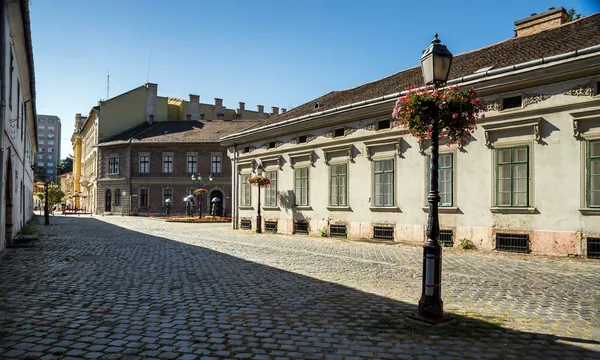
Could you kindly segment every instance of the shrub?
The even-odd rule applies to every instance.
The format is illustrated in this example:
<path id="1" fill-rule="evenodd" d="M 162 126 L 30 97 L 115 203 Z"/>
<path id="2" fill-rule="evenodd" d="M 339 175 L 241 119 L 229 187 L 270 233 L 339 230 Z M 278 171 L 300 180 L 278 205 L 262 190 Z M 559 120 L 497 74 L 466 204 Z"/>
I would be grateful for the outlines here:
<path id="1" fill-rule="evenodd" d="M 476 249 L 475 245 L 468 239 L 466 238 L 462 238 L 461 240 L 460 238 L 460 243 L 459 248 L 465 250 L 472 250 Z"/>

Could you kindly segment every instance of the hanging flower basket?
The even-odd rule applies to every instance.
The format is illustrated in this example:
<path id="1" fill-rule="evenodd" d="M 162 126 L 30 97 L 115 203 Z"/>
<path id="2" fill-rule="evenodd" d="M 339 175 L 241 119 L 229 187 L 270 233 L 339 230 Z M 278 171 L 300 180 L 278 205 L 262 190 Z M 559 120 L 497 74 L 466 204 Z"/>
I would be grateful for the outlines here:
<path id="1" fill-rule="evenodd" d="M 194 193 L 197 195 L 203 195 L 209 192 L 208 191 L 208 190 L 204 188 L 199 188 L 194 191 Z"/>
<path id="2" fill-rule="evenodd" d="M 459 143 L 464 146 L 471 137 L 476 128 L 476 122 L 479 117 L 483 118 L 484 102 L 478 95 L 473 87 L 466 91 L 460 91 L 456 85 L 441 90 L 428 87 L 417 89 L 411 89 L 403 96 L 398 98 L 391 117 L 396 120 L 393 126 L 406 128 L 410 134 L 418 138 L 419 144 L 431 139 L 433 121 L 439 121 L 439 140 L 448 137 L 450 142 Z"/>
<path id="3" fill-rule="evenodd" d="M 267 178 L 266 177 L 258 175 L 248 179 L 248 183 L 252 184 L 253 185 L 261 187 L 265 187 L 271 185 L 271 179 Z"/>

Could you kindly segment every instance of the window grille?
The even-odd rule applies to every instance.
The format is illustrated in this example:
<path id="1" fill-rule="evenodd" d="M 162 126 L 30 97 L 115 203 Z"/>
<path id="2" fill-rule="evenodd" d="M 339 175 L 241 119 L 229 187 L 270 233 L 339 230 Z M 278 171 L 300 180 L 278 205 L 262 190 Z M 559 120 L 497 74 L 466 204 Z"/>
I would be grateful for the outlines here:
<path id="1" fill-rule="evenodd" d="M 525 253 L 529 252 L 529 234 L 500 233 L 496 233 L 496 250 L 501 251 L 512 252 Z"/>
<path id="2" fill-rule="evenodd" d="M 277 233 L 277 221 L 265 221 L 265 232 L 270 232 Z"/>
<path id="3" fill-rule="evenodd" d="M 307 235 L 309 234 L 308 225 L 309 225 L 308 222 L 305 222 L 298 221 L 294 222 L 294 234 L 302 234 Z"/>
<path id="4" fill-rule="evenodd" d="M 444 229 L 440 231 L 438 241 L 441 245 L 442 244 L 447 247 L 452 247 L 453 245 L 453 230 Z"/>
<path id="5" fill-rule="evenodd" d="M 251 220 L 249 219 L 244 219 L 240 220 L 240 228 L 246 230 L 251 230 L 252 228 Z"/>
<path id="6" fill-rule="evenodd" d="M 373 240 L 393 241 L 394 239 L 394 228 L 389 226 L 374 226 L 373 229 Z"/>
<path id="7" fill-rule="evenodd" d="M 588 237 L 587 240 L 587 257 L 589 258 L 596 259 L 600 259 L 600 238 Z"/>
<path id="8" fill-rule="evenodd" d="M 331 224 L 330 227 L 330 236 L 333 237 L 341 237 L 346 238 L 347 236 L 347 229 L 346 225 L 335 224 Z"/>

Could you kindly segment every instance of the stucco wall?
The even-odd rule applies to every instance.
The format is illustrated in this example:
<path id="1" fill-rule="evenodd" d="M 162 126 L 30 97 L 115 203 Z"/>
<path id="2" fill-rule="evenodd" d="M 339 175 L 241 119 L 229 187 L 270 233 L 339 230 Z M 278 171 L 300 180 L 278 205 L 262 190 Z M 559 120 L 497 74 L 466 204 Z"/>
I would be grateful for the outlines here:
<path id="1" fill-rule="evenodd" d="M 111 136 L 138 125 L 146 120 L 146 99 L 148 90 L 145 85 L 137 88 L 101 103 L 100 108 L 101 120 L 99 123 L 99 141 Z"/>
<path id="2" fill-rule="evenodd" d="M 527 230 L 530 235 L 530 250 L 537 253 L 582 255 L 585 246 L 582 239 L 600 234 L 599 212 L 579 211 L 585 207 L 585 139 L 600 138 L 600 98 L 595 93 L 597 78 L 582 79 L 523 90 L 523 108 L 500 111 L 498 105 L 504 94 L 485 97 L 490 110 L 474 134 L 472 141 L 462 149 L 455 145 L 439 147 L 441 153 L 452 152 L 454 161 L 454 206 L 440 212 L 440 227 L 453 231 L 455 245 L 462 238 L 470 239 L 479 249 L 494 249 L 495 232 Z M 373 238 L 372 225 L 389 224 L 395 228 L 395 240 L 421 242 L 425 240 L 426 210 L 426 155 L 429 150 L 427 143 L 422 154 L 415 139 L 397 129 L 375 130 L 372 125 L 379 119 L 390 118 L 391 106 L 388 113 L 345 123 L 346 136 L 334 139 L 331 131 L 339 126 L 311 130 L 306 133 L 311 141 L 305 144 L 294 144 L 296 137 L 302 133 L 274 136 L 268 141 L 277 141 L 276 149 L 266 149 L 266 140 L 240 145 L 237 174 L 252 173 L 259 162 L 267 169 L 278 169 L 277 190 L 279 194 L 278 208 L 262 208 L 263 219 L 278 221 L 278 232 L 292 233 L 294 220 L 309 221 L 311 233 L 317 235 L 322 228 L 332 223 L 346 224 L 350 238 Z M 517 145 L 529 145 L 530 167 L 530 205 L 524 209 L 500 209 L 495 206 L 495 155 L 497 149 Z M 385 209 L 372 208 L 373 159 L 394 159 L 395 173 L 395 207 Z M 340 161 L 348 164 L 348 209 L 328 209 L 330 168 L 326 160 L 331 164 Z M 309 208 L 293 207 L 294 171 L 292 164 L 300 160 L 296 167 L 309 166 Z M 573 114 L 586 110 L 597 110 L 597 118 L 582 122 L 579 127 L 583 131 L 578 139 L 573 136 Z M 251 219 L 254 229 L 257 205 L 257 189 L 252 186 L 252 207 L 239 208 L 238 219 Z M 307 162 L 292 153 L 313 150 L 312 161 Z M 342 151 L 322 150 L 332 146 L 342 146 Z M 391 143 L 374 145 L 389 140 L 396 141 L 398 147 Z M 526 124 L 515 128 L 501 124 Z M 242 148 L 251 147 L 251 152 L 244 155 Z M 486 146 L 486 131 L 490 142 Z M 264 189 L 261 195 L 264 206 Z"/>

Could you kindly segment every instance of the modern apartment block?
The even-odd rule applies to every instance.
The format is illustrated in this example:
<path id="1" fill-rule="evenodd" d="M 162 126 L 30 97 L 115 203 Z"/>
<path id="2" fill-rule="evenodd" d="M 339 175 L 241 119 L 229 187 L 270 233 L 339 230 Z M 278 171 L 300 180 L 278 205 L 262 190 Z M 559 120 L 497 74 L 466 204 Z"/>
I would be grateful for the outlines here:
<path id="1" fill-rule="evenodd" d="M 58 183 L 56 172 L 57 166 L 60 162 L 61 134 L 61 122 L 60 118 L 54 115 L 42 115 L 38 114 L 36 122 L 38 137 L 38 151 L 35 156 L 35 165 L 44 169 L 47 176 L 52 182 Z"/>

